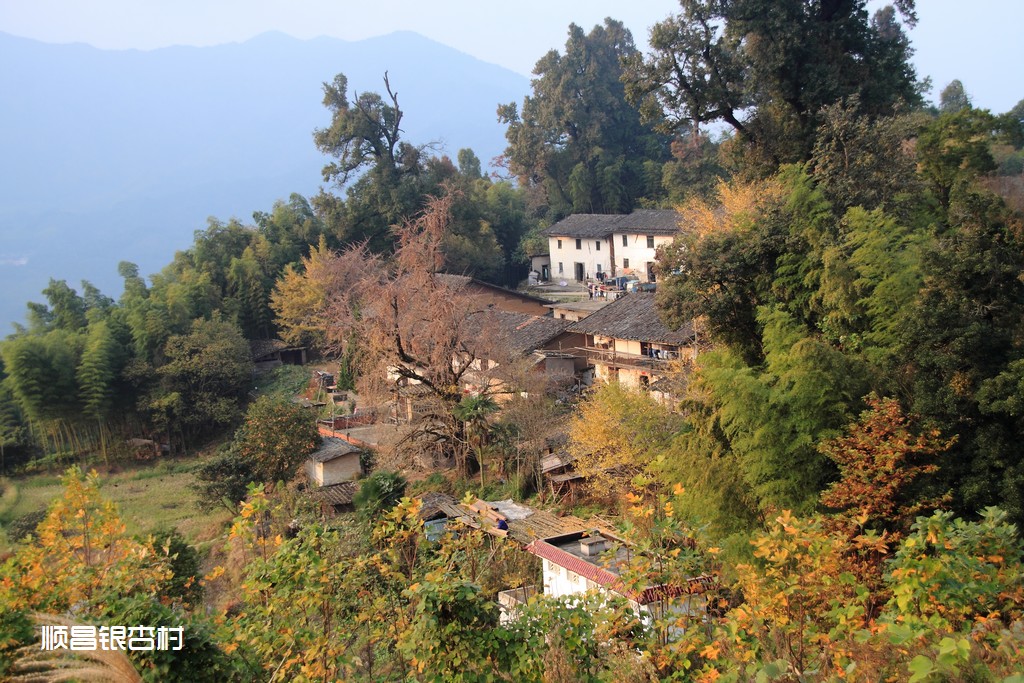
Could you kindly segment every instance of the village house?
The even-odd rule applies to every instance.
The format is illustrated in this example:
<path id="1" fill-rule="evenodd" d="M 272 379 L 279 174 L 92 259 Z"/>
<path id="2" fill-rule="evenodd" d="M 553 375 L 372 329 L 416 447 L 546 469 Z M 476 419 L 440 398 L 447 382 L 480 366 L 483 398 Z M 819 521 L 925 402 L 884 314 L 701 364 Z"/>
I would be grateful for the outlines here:
<path id="1" fill-rule="evenodd" d="M 362 469 L 360 457 L 362 450 L 357 446 L 345 440 L 335 437 L 324 437 L 321 447 L 306 459 L 305 468 L 309 481 L 315 485 L 323 487 L 353 480 L 359 477 L 362 473 Z"/>
<path id="2" fill-rule="evenodd" d="M 447 494 L 433 492 L 423 495 L 419 516 L 424 522 L 424 532 L 429 541 L 437 541 L 444 533 L 458 533 L 460 529 L 476 529 L 521 544 L 525 550 L 542 561 L 543 594 L 556 597 L 581 594 L 590 591 L 623 597 L 644 620 L 663 615 L 667 609 L 676 614 L 702 617 L 706 611 L 706 593 L 716 585 L 712 577 L 703 575 L 672 585 L 650 585 L 639 587 L 628 570 L 644 565 L 628 543 L 606 531 L 594 531 L 592 525 L 574 516 L 561 517 L 510 500 L 459 502 Z M 536 585 L 525 584 L 499 592 L 497 597 L 503 623 L 515 618 L 525 602 L 539 592 Z"/>
<path id="3" fill-rule="evenodd" d="M 323 436 L 321 447 L 307 458 L 304 469 L 309 483 L 307 494 L 320 505 L 322 514 L 326 516 L 353 510 L 353 499 L 359 487 L 357 480 L 363 473 L 362 460 L 363 449 L 347 440 L 336 436 L 328 436 L 333 432 L 320 425 L 319 430 Z"/>
<path id="4" fill-rule="evenodd" d="M 606 532 L 573 532 L 537 540 L 526 545 L 525 550 L 542 560 L 543 594 L 555 597 L 575 595 L 591 591 L 624 598 L 638 615 L 646 622 L 669 613 L 701 618 L 706 612 L 708 590 L 715 586 L 712 577 L 705 575 L 688 579 L 680 584 L 639 586 L 629 575 L 630 568 L 644 565 L 635 561 L 639 558 L 627 542 Z M 509 617 L 514 616 L 518 596 L 515 591 L 506 591 L 506 599 L 501 608 Z"/>
<path id="5" fill-rule="evenodd" d="M 546 252 L 542 253 L 530 254 L 530 258 L 531 264 L 529 278 L 532 284 L 536 282 L 545 282 L 551 280 L 550 254 Z"/>
<path id="6" fill-rule="evenodd" d="M 692 324 L 686 324 L 676 331 L 667 328 L 658 314 L 653 293 L 629 293 L 568 327 L 566 332 L 582 343 L 574 350 L 594 367 L 596 380 L 617 381 L 627 387 L 647 390 L 657 381 L 672 374 L 680 365 L 695 358 L 697 353 L 696 334 Z M 567 337 L 554 342 L 566 342 Z"/>
<path id="7" fill-rule="evenodd" d="M 459 387 L 466 394 L 488 394 L 500 401 L 508 397 L 511 364 L 528 358 L 533 350 L 563 332 L 568 323 L 552 319 L 548 307 L 550 301 L 462 275 L 437 273 L 432 276 L 454 297 L 459 297 L 470 304 L 463 320 L 469 331 L 463 352 L 452 357 L 453 367 L 460 372 Z M 392 366 L 388 371 L 387 382 L 395 387 L 392 420 L 399 424 L 410 424 L 425 412 L 432 412 L 433 392 L 415 379 L 403 376 L 399 367 Z M 529 359 L 534 369 L 544 371 L 547 366 L 535 359 Z"/>
<path id="8" fill-rule="evenodd" d="M 485 501 L 478 499 L 469 504 L 457 501 L 449 495 L 438 492 L 430 492 L 422 495 L 419 516 L 425 523 L 425 532 L 429 538 L 437 538 L 446 531 L 458 532 L 461 528 L 478 529 L 495 536 L 510 539 L 524 546 L 538 539 L 584 530 L 588 527 L 584 520 L 571 515 L 557 516 L 552 513 L 515 502 L 510 499 L 495 501 Z"/>
<path id="9" fill-rule="evenodd" d="M 471 393 L 502 394 L 510 377 L 502 368 L 502 364 L 525 363 L 532 371 L 552 376 L 563 375 L 571 377 L 577 372 L 574 358 L 547 357 L 544 353 L 556 338 L 563 334 L 570 325 L 570 321 L 546 316 L 528 315 L 500 310 L 489 310 L 478 315 L 474 323 L 480 327 L 479 339 L 486 341 L 473 349 L 476 356 L 471 371 L 464 376 L 466 387 Z"/>
<path id="10" fill-rule="evenodd" d="M 279 339 L 249 340 L 250 351 L 256 370 L 268 370 L 285 364 L 294 365 L 306 365 L 307 356 L 305 347 L 293 346 Z"/>
<path id="11" fill-rule="evenodd" d="M 468 365 L 460 377 L 460 387 L 466 394 L 491 396 L 499 402 L 510 398 L 513 391 L 523 391 L 515 382 L 516 376 L 524 372 L 546 376 L 551 379 L 572 378 L 583 362 L 571 353 L 560 353 L 559 344 L 571 339 L 578 343 L 578 339 L 571 335 L 556 343 L 571 323 L 567 320 L 510 311 L 494 307 L 470 314 L 470 328 L 473 333 L 464 358 L 454 360 Z M 408 421 L 414 419 L 418 397 L 430 394 L 414 382 L 399 378 L 395 372 L 390 379 L 397 383 L 400 420 Z"/>
<path id="12" fill-rule="evenodd" d="M 599 280 L 619 276 L 634 276 L 641 282 L 653 282 L 655 278 L 654 266 L 658 247 L 668 243 L 680 232 L 677 213 L 673 210 L 638 209 L 627 215 L 593 214 L 576 214 L 569 216 L 546 229 L 543 234 L 548 238 L 551 274 L 552 279 L 570 279 L 582 282 L 593 279 Z"/>

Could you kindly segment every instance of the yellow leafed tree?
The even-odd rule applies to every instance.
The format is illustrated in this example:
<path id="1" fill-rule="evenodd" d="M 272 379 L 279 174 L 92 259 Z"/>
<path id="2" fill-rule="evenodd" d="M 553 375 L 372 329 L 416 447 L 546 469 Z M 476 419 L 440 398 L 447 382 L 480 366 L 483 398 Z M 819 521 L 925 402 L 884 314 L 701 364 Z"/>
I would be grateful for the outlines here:
<path id="1" fill-rule="evenodd" d="M 570 426 L 569 452 L 575 459 L 575 469 L 587 478 L 593 492 L 600 496 L 619 496 L 627 492 L 638 475 L 646 475 L 648 467 L 659 454 L 665 450 L 683 427 L 682 419 L 644 393 L 632 390 L 617 383 L 610 383 L 601 386 L 582 403 Z"/>
<path id="2" fill-rule="evenodd" d="M 0 569 L 0 604 L 12 609 L 60 613 L 73 606 L 100 609 L 111 598 L 135 594 L 156 595 L 172 574 L 166 558 L 161 556 L 150 546 L 134 539 L 127 532 L 114 504 L 100 497 L 96 472 L 84 475 L 76 468 L 71 468 L 64 478 L 65 492 L 51 506 L 47 516 L 39 525 L 33 539 L 18 549 L 13 558 Z"/>
<path id="3" fill-rule="evenodd" d="M 714 233 L 740 231 L 748 230 L 759 217 L 772 208 L 780 205 L 787 193 L 783 184 L 776 179 L 767 179 L 749 182 L 719 180 L 714 199 L 709 201 L 699 196 L 693 196 L 679 207 L 680 223 L 685 228 L 701 237 Z"/>

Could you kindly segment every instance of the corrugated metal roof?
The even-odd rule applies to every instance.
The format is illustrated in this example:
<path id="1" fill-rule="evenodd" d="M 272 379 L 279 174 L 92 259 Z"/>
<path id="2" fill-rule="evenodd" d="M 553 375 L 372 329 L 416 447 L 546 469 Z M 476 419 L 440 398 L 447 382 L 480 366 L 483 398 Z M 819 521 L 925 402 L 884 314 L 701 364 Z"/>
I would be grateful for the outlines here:
<path id="1" fill-rule="evenodd" d="M 655 306 L 655 294 L 635 292 L 627 294 L 581 320 L 570 325 L 567 331 L 579 333 L 606 336 L 621 339 L 680 345 L 688 343 L 694 338 L 693 324 L 687 324 L 676 330 L 669 330 L 662 321 Z"/>

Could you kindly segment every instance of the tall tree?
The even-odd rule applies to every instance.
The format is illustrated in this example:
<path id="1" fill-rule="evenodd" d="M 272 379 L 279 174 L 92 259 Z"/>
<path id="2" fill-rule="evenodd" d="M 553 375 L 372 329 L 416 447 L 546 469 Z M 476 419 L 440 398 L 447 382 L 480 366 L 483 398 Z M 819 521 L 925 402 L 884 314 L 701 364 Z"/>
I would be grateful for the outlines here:
<path id="1" fill-rule="evenodd" d="M 570 25 L 564 55 L 553 50 L 539 60 L 534 70 L 533 95 L 525 97 L 521 110 L 514 102 L 498 107 L 499 120 L 508 125 L 506 155 L 510 170 L 524 183 L 545 186 L 550 213 L 557 218 L 570 212 L 625 213 L 633 209 L 639 198 L 656 194 L 660 185 L 660 163 L 668 160 L 668 141 L 642 122 L 637 111 L 626 102 L 621 62 L 638 54 L 631 33 L 619 22 L 609 18 L 588 33 L 575 24 Z M 645 170 L 644 161 L 658 161 L 654 175 Z"/>
<path id="2" fill-rule="evenodd" d="M 77 372 L 77 378 L 83 406 L 83 414 L 87 417 L 101 422 L 110 417 L 116 400 L 117 381 L 126 358 L 124 351 L 119 345 L 108 325 L 102 321 L 90 326 L 85 346 Z"/>
<path id="3" fill-rule="evenodd" d="M 238 455 L 251 461 L 253 471 L 260 481 L 272 483 L 280 481 L 289 482 L 295 475 L 298 467 L 307 456 L 314 452 L 321 442 L 314 415 L 307 409 L 291 401 L 275 400 L 263 395 L 248 407 L 243 425 L 235 435 L 233 446 Z"/>
<path id="4" fill-rule="evenodd" d="M 568 450 L 576 459 L 574 467 L 587 478 L 590 486 L 596 495 L 618 500 L 635 485 L 640 489 L 644 488 L 644 478 L 649 475 L 649 467 L 666 449 L 683 427 L 682 419 L 647 395 L 611 382 L 600 387 L 582 402 L 570 425 L 570 439 Z"/>
<path id="5" fill-rule="evenodd" d="M 187 439 L 207 433 L 210 429 L 226 427 L 239 417 L 241 410 L 241 399 L 251 377 L 252 363 L 249 346 L 235 324 L 216 317 L 209 320 L 195 320 L 188 334 L 169 337 L 164 352 L 168 361 L 157 370 L 162 380 L 159 392 L 151 399 L 149 407 L 155 419 L 168 435 L 179 430 Z"/>
<path id="6" fill-rule="evenodd" d="M 333 272 L 345 274 L 339 279 L 325 277 L 321 283 L 311 283 L 311 319 L 324 321 L 324 346 L 340 352 L 356 340 L 362 364 L 357 385 L 362 395 L 392 398 L 407 385 L 415 385 L 419 418 L 413 439 L 430 441 L 444 450 L 465 442 L 465 424 L 454 417 L 453 411 L 463 398 L 459 380 L 468 373 L 476 373 L 486 387 L 494 366 L 505 372 L 517 366 L 499 338 L 501 331 L 492 316 L 498 315 L 468 293 L 459 289 L 442 271 L 446 259 L 444 248 L 451 226 L 455 196 L 451 193 L 429 199 L 426 211 L 394 228 L 397 244 L 394 258 L 388 263 L 369 255 L 364 245 L 324 258 L 311 277 L 318 278 Z M 301 279 L 292 274 L 287 287 L 302 291 Z M 467 470 L 471 465 L 462 449 L 455 449 Z M 493 363 L 477 370 L 475 362 L 484 357 Z M 324 291 L 322 305 L 318 305 L 317 289 Z"/>
<path id="7" fill-rule="evenodd" d="M 954 79 L 940 92 L 939 111 L 942 113 L 955 113 L 972 107 L 971 100 L 962 83 L 959 79 Z"/>
<path id="8" fill-rule="evenodd" d="M 324 105 L 332 114 L 331 126 L 314 131 L 314 142 L 319 150 L 335 160 L 323 168 L 324 180 L 344 186 L 351 180 L 356 179 L 348 190 L 348 201 L 343 203 L 337 197 L 323 193 L 314 200 L 321 212 L 335 228 L 343 243 L 367 241 L 373 251 L 390 251 L 392 245 L 390 226 L 398 223 L 418 210 L 422 196 L 417 187 L 417 179 L 422 170 L 422 148 L 401 140 L 403 112 L 399 106 L 397 93 L 384 73 L 385 96 L 375 93 L 355 93 L 349 100 L 347 77 L 337 74 L 332 82 L 324 84 Z"/>
<path id="9" fill-rule="evenodd" d="M 386 72 L 384 78 L 387 99 L 376 93 L 354 93 L 354 98 L 350 103 L 347 92 L 347 77 L 339 73 L 331 83 L 324 83 L 324 104 L 332 113 L 331 127 L 315 130 L 314 139 L 318 150 L 337 159 L 323 168 L 324 181 L 335 181 L 343 185 L 356 173 L 368 166 L 381 166 L 390 171 L 411 170 L 402 166 L 416 157 L 414 148 L 400 140 L 402 112 L 399 107 L 397 93 L 393 91 Z"/>
<path id="10" fill-rule="evenodd" d="M 890 113 L 897 102 L 920 103 L 918 84 L 909 60 L 912 51 L 892 11 L 884 8 L 869 22 L 865 0 L 847 2 L 787 0 L 781 2 L 765 0 L 680 0 L 680 13 L 651 28 L 651 56 L 633 55 L 627 72 L 628 94 L 649 117 L 663 118 L 669 130 L 685 132 L 707 123 L 723 121 L 746 143 L 769 172 L 780 164 L 809 158 L 820 108 L 857 94 L 861 112 L 870 115 Z M 896 4 L 905 18 L 912 23 L 915 19 L 912 0 Z"/>

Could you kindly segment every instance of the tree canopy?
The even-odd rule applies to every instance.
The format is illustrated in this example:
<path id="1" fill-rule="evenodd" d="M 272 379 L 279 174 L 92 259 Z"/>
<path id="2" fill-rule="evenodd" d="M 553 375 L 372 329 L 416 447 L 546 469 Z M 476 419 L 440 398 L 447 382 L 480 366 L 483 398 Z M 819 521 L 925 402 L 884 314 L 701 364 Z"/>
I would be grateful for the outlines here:
<path id="1" fill-rule="evenodd" d="M 537 62 L 532 83 L 533 94 L 524 99 L 521 109 L 515 102 L 498 107 L 499 120 L 508 125 L 506 158 L 511 172 L 525 184 L 544 188 L 549 214 L 557 218 L 572 212 L 603 213 L 628 213 L 642 198 L 658 194 L 661 177 L 661 164 L 668 159 L 667 139 L 642 122 L 637 111 L 627 103 L 622 80 L 622 61 L 639 54 L 631 34 L 621 23 L 610 18 L 587 33 L 575 24 L 570 25 L 564 55 L 553 49 Z"/>
<path id="2" fill-rule="evenodd" d="M 821 109 L 856 94 L 859 112 L 871 116 L 890 113 L 899 102 L 914 106 L 922 100 L 910 58 L 912 51 L 892 7 L 881 8 L 869 21 L 865 0 L 850 2 L 787 0 L 783 2 L 698 0 L 680 0 L 680 12 L 651 28 L 651 56 L 631 55 L 626 75 L 628 97 L 646 114 L 646 119 L 674 132 L 720 121 L 730 126 L 740 138 L 753 165 L 772 170 L 782 163 L 805 160 L 810 156 Z M 913 2 L 896 3 L 905 20 L 914 23 Z"/>

